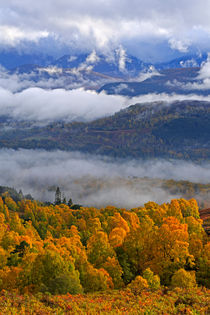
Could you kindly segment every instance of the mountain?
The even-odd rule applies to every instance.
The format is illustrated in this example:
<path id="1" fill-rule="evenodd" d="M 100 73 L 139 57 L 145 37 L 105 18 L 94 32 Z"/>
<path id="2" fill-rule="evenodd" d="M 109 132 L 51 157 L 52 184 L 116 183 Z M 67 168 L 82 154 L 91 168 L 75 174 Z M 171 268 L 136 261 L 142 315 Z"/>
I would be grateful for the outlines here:
<path id="1" fill-rule="evenodd" d="M 60 58 L 56 59 L 52 57 L 41 55 L 26 55 L 28 54 L 19 55 L 14 52 L 2 52 L 0 55 L 0 63 L 7 68 L 7 76 L 14 75 L 24 84 L 20 84 L 20 90 L 33 86 L 50 89 L 60 88 L 71 89 L 82 87 L 88 89 L 93 89 L 99 92 L 103 91 L 108 94 L 117 94 L 131 97 L 151 93 L 166 93 L 189 94 L 210 95 L 210 88 L 206 85 L 202 86 L 203 82 L 199 77 L 199 73 L 203 62 L 208 58 L 207 54 L 195 55 L 186 55 L 181 58 L 170 61 L 165 63 L 153 64 L 146 63 L 133 56 L 127 55 L 123 51 L 116 51 L 110 56 L 98 54 L 94 51 L 89 54 L 69 55 L 65 55 Z M 12 68 L 12 64 L 17 66 Z"/>
<path id="2" fill-rule="evenodd" d="M 184 56 L 174 59 L 168 62 L 156 63 L 155 66 L 158 70 L 169 69 L 180 68 L 184 68 L 201 67 L 202 63 L 207 61 L 208 55 L 207 53 L 202 53 L 200 54 L 188 54 Z"/>
<path id="3" fill-rule="evenodd" d="M 131 55 L 127 55 L 123 49 L 119 49 L 114 51 L 111 55 L 106 55 L 98 54 L 94 51 L 90 53 L 74 55 L 67 54 L 57 59 L 43 54 L 18 54 L 17 50 L 4 51 L 0 53 L 0 65 L 6 68 L 7 76 L 15 75 L 20 82 L 25 81 L 20 86 L 20 90 L 33 86 L 50 89 L 60 88 L 71 89 L 82 87 L 88 89 L 94 89 L 99 92 L 104 91 L 108 94 L 118 94 L 128 96 L 136 96 L 149 93 L 170 93 L 189 94 L 193 93 L 201 95 L 206 95 L 210 94 L 210 89 L 208 86 L 202 87 L 202 82 L 198 76 L 203 62 L 207 61 L 208 55 L 205 53 L 198 55 L 185 55 L 169 62 L 153 64 L 146 63 Z"/>
<path id="4" fill-rule="evenodd" d="M 53 65 L 57 67 L 66 68 L 89 69 L 93 71 L 101 73 L 106 75 L 122 77 L 132 77 L 138 75 L 140 71 L 141 71 L 149 67 L 150 65 L 144 62 L 133 56 L 129 55 L 130 56 L 120 54 L 119 52 L 115 51 L 113 55 L 109 56 L 99 54 L 98 56 L 94 50 L 91 54 L 82 54 L 75 56 L 70 55 L 66 55 L 53 62 Z"/>
<path id="5" fill-rule="evenodd" d="M 17 124 L 13 121 L 12 128 L 5 128 L 5 121 L 1 121 L 0 143 L 0 147 L 33 149 L 41 148 L 49 150 L 55 149 L 68 150 L 75 150 L 88 153 L 122 157 L 149 158 L 174 158 L 199 161 L 210 159 L 210 102 L 188 101 L 177 101 L 172 103 L 158 102 L 138 104 L 129 107 L 116 113 L 115 115 L 94 121 L 89 123 L 75 122 L 70 123 L 56 122 L 44 127 L 34 127 L 32 123 L 27 123 L 27 129 L 25 122 Z"/>
<path id="6" fill-rule="evenodd" d="M 138 76 L 139 72 L 147 70 L 152 66 L 159 70 L 183 68 L 201 67 L 202 63 L 206 61 L 208 57 L 208 53 L 194 54 L 186 54 L 181 57 L 166 62 L 156 63 L 151 63 L 145 62 L 136 57 L 131 55 L 127 55 L 123 49 L 114 50 L 111 54 L 106 55 L 98 54 L 94 51 L 91 53 L 84 53 L 72 55 L 73 54 L 66 54 L 56 59 L 52 56 L 47 55 L 43 53 L 29 53 L 19 52 L 15 49 L 8 50 L 0 51 L 0 65 L 9 70 L 14 70 L 26 65 L 26 71 L 29 72 L 29 64 L 33 68 L 35 64 L 39 67 L 54 66 L 60 68 L 75 68 L 84 69 L 91 68 L 93 71 L 113 76 L 116 75 L 123 77 L 133 77 Z"/>
<path id="7" fill-rule="evenodd" d="M 91 54 L 69 55 L 65 55 L 58 59 L 49 61 L 48 63 L 44 62 L 40 56 L 40 61 L 36 56 L 32 56 L 28 59 L 26 55 L 24 64 L 20 61 L 16 66 L 11 69 L 11 66 L 7 67 L 3 61 L 2 65 L 9 69 L 11 74 L 14 73 L 20 74 L 27 73 L 31 73 L 38 70 L 43 68 L 54 69 L 59 69 L 61 74 L 61 70 L 64 72 L 79 72 L 83 71 L 90 72 L 94 72 L 113 77 L 126 79 L 137 76 L 140 71 L 144 71 L 150 67 L 150 64 L 147 64 L 135 57 L 131 56 L 126 56 L 120 55 L 115 52 L 112 56 L 99 55 L 98 56 L 94 50 Z M 0 57 L 0 64 L 1 62 L 1 55 Z"/>
<path id="8" fill-rule="evenodd" d="M 206 86 L 203 86 L 203 81 L 199 79 L 199 75 L 200 67 L 195 67 L 191 68 L 189 67 L 187 68 L 165 69 L 158 72 L 151 73 L 147 79 L 145 76 L 145 80 L 138 79 L 127 81 L 121 81 L 108 83 L 101 87 L 98 91 L 99 92 L 103 91 L 107 94 L 114 94 L 127 96 L 131 97 L 140 95 L 144 95 L 150 93 L 166 93 L 170 94 L 173 93 L 187 95 L 193 93 L 199 95 L 210 95 L 210 87 Z"/>

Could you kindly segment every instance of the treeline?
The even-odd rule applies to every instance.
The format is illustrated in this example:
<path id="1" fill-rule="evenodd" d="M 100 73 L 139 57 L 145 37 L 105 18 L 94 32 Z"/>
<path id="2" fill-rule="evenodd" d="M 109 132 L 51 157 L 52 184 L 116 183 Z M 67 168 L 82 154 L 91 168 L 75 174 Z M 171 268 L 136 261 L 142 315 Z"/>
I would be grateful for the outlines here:
<path id="1" fill-rule="evenodd" d="M 3 200 L 0 196 L 0 290 L 15 290 L 21 293 L 49 292 L 53 294 L 64 294 L 68 292 L 72 294 L 128 287 L 135 293 L 144 288 L 155 290 L 161 286 L 182 287 L 210 286 L 209 272 L 210 262 L 210 243 L 206 234 L 203 229 L 196 200 L 192 199 L 188 201 L 183 199 L 172 200 L 171 203 L 159 205 L 153 202 L 149 202 L 142 207 L 129 210 L 116 208 L 111 206 L 101 209 L 82 207 L 76 210 L 72 209 L 66 204 L 51 205 L 47 206 L 37 201 L 24 199 L 16 203 L 9 195 L 5 195 Z"/>

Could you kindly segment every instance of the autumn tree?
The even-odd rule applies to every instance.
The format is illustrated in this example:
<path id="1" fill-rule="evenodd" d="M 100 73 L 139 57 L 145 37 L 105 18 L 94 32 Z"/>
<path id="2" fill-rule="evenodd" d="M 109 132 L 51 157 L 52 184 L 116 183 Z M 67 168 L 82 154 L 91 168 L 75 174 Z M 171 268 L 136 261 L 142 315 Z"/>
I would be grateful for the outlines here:
<path id="1" fill-rule="evenodd" d="M 102 268 L 106 270 L 111 277 L 114 285 L 115 290 L 116 289 L 120 288 L 123 286 L 123 282 L 122 277 L 123 271 L 116 257 L 108 257 L 106 261 L 102 266 Z"/>
<path id="2" fill-rule="evenodd" d="M 40 290 L 44 292 L 49 292 L 53 294 L 64 294 L 68 292 L 74 294 L 82 292 L 82 289 L 79 278 L 79 273 L 75 270 L 74 266 L 73 261 L 65 261 L 59 253 L 51 250 L 47 250 L 44 254 L 39 254 L 36 258 L 33 265 L 31 277 L 32 281 L 32 284 L 34 284 L 37 290 Z"/>
<path id="3" fill-rule="evenodd" d="M 192 288 L 197 286 L 195 276 L 195 272 L 191 271 L 192 272 L 188 272 L 182 268 L 182 269 L 177 270 L 172 277 L 171 282 L 172 287 L 188 288 Z"/>
<path id="4" fill-rule="evenodd" d="M 97 268 L 98 268 L 106 261 L 108 257 L 112 257 L 116 255 L 108 240 L 107 234 L 105 232 L 99 231 L 91 237 L 90 238 L 87 243 L 87 250 L 88 260 Z"/>
<path id="5" fill-rule="evenodd" d="M 143 274 L 143 278 L 147 280 L 148 285 L 151 290 L 156 290 L 160 288 L 160 279 L 158 275 L 154 275 L 154 273 L 150 270 L 152 269 L 148 268 L 144 270 Z"/>
<path id="6" fill-rule="evenodd" d="M 187 224 L 181 224 L 176 217 L 169 217 L 164 219 L 162 226 L 156 231 L 154 241 L 155 241 L 154 246 L 152 250 L 153 254 L 153 258 L 149 263 L 150 268 L 156 273 L 159 274 L 163 283 L 168 284 L 170 283 L 170 279 L 174 272 L 179 269 L 184 267 L 187 262 L 193 264 L 194 257 L 190 255 L 188 249 L 189 245 L 188 241 L 189 237 L 187 228 Z"/>

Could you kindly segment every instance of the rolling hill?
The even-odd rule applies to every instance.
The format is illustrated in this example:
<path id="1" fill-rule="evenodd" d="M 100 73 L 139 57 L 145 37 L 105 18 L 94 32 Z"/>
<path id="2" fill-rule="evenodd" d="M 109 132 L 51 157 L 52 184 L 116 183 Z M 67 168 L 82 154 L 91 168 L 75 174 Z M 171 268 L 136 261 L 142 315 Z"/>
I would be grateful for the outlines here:
<path id="1" fill-rule="evenodd" d="M 75 122 L 67 123 L 58 121 L 42 127 L 34 126 L 34 122 L 17 122 L 6 120 L 6 118 L 2 118 L 0 124 L 0 147 L 13 148 L 25 148 L 29 149 L 36 148 L 41 148 L 49 150 L 57 149 L 66 150 L 75 150 L 95 154 L 102 154 L 116 157 L 155 158 L 174 158 L 199 161 L 204 160 L 208 160 L 210 156 L 210 102 L 191 101 L 177 101 L 172 103 L 158 102 L 139 104 L 133 105 L 119 112 L 112 116 L 96 120 L 88 123 L 80 122 Z"/>

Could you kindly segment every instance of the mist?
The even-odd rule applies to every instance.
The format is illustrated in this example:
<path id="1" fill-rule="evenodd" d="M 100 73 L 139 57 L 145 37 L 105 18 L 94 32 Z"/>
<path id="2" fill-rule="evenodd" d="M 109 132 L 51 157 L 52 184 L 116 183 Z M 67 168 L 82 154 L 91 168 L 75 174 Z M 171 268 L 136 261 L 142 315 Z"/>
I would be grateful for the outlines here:
<path id="1" fill-rule="evenodd" d="M 58 89 L 50 90 L 34 87 L 29 88 L 17 93 L 14 93 L 4 88 L 0 88 L 0 92 L 1 98 L 0 103 L 1 111 L 1 115 L 5 115 L 17 120 L 37 121 L 46 124 L 57 120 L 61 120 L 69 122 L 74 121 L 90 121 L 111 115 L 131 105 L 138 103 L 153 102 L 158 101 L 170 103 L 179 100 L 191 100 L 210 101 L 210 96 L 201 96 L 193 94 L 189 95 L 168 94 L 164 93 L 158 94 L 153 93 L 131 98 L 125 97 L 118 95 L 108 95 L 103 92 L 99 93 L 91 90 L 86 90 L 82 88 L 71 90 Z"/>
<path id="2" fill-rule="evenodd" d="M 205 163 L 201 165 L 197 165 L 191 162 L 171 160 L 172 161 L 160 160 L 148 160 L 114 159 L 102 156 L 96 156 L 74 152 L 69 152 L 57 151 L 49 152 L 42 150 L 30 150 L 20 149 L 16 151 L 11 149 L 0 149 L 0 185 L 12 187 L 18 190 L 22 189 L 25 194 L 30 193 L 36 199 L 44 201 L 54 201 L 55 190 L 58 185 L 65 195 L 67 199 L 71 197 L 74 203 L 78 203 L 86 206 L 95 206 L 100 207 L 108 205 L 129 208 L 140 206 L 149 201 L 154 201 L 158 203 L 167 202 L 174 198 L 181 197 L 178 195 L 172 195 L 162 188 L 161 181 L 156 180 L 156 178 L 163 179 L 186 180 L 193 182 L 204 183 L 209 183 L 210 173 L 210 163 Z"/>

